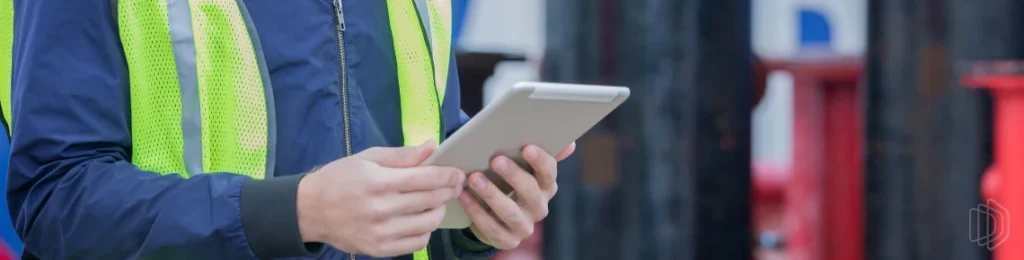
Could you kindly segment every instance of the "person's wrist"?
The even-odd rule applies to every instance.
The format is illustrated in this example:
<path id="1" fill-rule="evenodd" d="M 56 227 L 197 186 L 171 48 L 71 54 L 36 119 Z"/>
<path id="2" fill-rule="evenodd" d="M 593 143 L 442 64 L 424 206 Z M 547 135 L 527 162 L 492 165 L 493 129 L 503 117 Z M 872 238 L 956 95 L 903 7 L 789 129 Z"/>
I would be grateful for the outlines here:
<path id="1" fill-rule="evenodd" d="M 297 194 L 296 209 L 300 234 L 303 242 L 312 242 L 321 243 L 325 241 L 322 230 L 316 220 L 315 213 L 318 209 L 317 203 L 318 193 L 318 187 L 313 177 L 313 173 L 309 173 L 300 180 L 298 184 Z"/>
<path id="2" fill-rule="evenodd" d="M 305 243 L 302 238 L 298 217 L 298 187 L 303 175 L 292 175 L 263 179 L 248 179 L 242 185 L 239 198 L 239 206 L 243 231 L 247 239 L 249 247 L 259 259 L 273 259 L 291 257 L 306 257 L 315 256 L 322 247 L 322 243 Z"/>

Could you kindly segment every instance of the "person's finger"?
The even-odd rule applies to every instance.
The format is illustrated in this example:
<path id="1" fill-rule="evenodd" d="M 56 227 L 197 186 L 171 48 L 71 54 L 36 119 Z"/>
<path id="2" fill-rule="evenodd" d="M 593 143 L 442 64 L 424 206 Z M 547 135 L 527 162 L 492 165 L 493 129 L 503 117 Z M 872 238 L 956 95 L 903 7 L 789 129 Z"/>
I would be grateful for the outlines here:
<path id="1" fill-rule="evenodd" d="M 394 207 L 390 213 L 395 214 L 416 214 L 439 207 L 443 207 L 446 202 L 457 197 L 462 191 L 461 185 L 457 187 L 446 187 L 433 190 L 401 193 L 391 195 L 394 202 Z"/>
<path id="2" fill-rule="evenodd" d="M 481 241 L 485 241 L 499 249 L 511 249 L 517 247 L 521 240 L 516 239 L 510 232 L 507 227 L 500 222 L 496 217 L 489 212 L 468 192 L 464 192 L 459 197 L 460 203 L 473 223 L 471 227 L 472 231 L 476 234 Z"/>
<path id="3" fill-rule="evenodd" d="M 411 168 L 395 169 L 386 173 L 382 173 L 379 177 L 382 181 L 385 189 L 390 191 L 399 192 L 407 192 L 428 191 L 442 188 L 455 187 L 461 186 L 465 179 L 465 173 L 456 168 L 437 166 L 424 166 Z"/>
<path id="4" fill-rule="evenodd" d="M 390 229 L 384 232 L 396 238 L 403 238 L 432 232 L 438 228 L 442 221 L 445 214 L 446 207 L 443 204 L 436 207 L 414 213 L 396 216 L 388 220 L 386 227 Z"/>
<path id="5" fill-rule="evenodd" d="M 532 218 L 528 216 L 523 212 L 518 204 L 500 190 L 481 173 L 477 172 L 470 175 L 469 180 L 470 185 L 475 192 L 481 197 L 486 204 L 503 223 L 513 235 L 524 238 L 533 233 L 533 223 Z"/>
<path id="6" fill-rule="evenodd" d="M 529 145 L 523 150 L 524 159 L 530 164 L 534 171 L 533 175 L 537 180 L 540 189 L 546 197 L 547 200 L 554 196 L 557 189 L 557 162 L 555 158 L 549 155 L 535 145 Z"/>
<path id="7" fill-rule="evenodd" d="M 418 146 L 400 147 L 373 147 L 357 154 L 356 156 L 376 163 L 382 166 L 390 168 L 405 168 L 418 166 L 432 154 L 436 147 L 436 142 L 432 139 Z"/>
<path id="8" fill-rule="evenodd" d="M 429 242 L 431 232 L 401 238 L 379 245 L 377 252 L 371 252 L 370 255 L 374 257 L 383 258 L 387 258 L 409 254 L 426 247 Z"/>
<path id="9" fill-rule="evenodd" d="M 553 157 L 560 162 L 568 157 L 573 154 L 577 146 L 575 141 L 569 145 L 562 151 Z"/>
<path id="10" fill-rule="evenodd" d="M 547 216 L 547 195 L 538 184 L 538 179 L 525 170 L 520 167 L 507 157 L 503 156 L 496 156 L 492 161 L 491 168 L 507 183 L 513 188 L 518 199 L 513 199 L 519 203 L 532 220 L 536 221 L 542 219 Z M 543 156 L 550 158 L 550 155 L 544 154 Z M 541 174 L 538 178 L 543 177 Z"/>

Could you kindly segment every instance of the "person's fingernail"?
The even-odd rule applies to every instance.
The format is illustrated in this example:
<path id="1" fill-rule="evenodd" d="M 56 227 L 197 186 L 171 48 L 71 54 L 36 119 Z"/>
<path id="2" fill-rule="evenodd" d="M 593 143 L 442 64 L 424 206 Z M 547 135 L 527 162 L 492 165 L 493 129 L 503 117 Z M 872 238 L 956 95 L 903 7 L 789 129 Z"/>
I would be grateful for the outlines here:
<path id="1" fill-rule="evenodd" d="M 495 167 L 498 172 L 506 172 L 509 166 L 508 165 L 508 159 L 503 157 L 498 157 L 500 158 L 497 158 L 495 163 Z"/>
<path id="2" fill-rule="evenodd" d="M 459 198 L 463 203 L 471 203 L 471 199 L 469 195 L 467 194 L 461 194 L 460 193 Z"/>
<path id="3" fill-rule="evenodd" d="M 472 176 L 470 181 L 471 185 L 474 189 L 481 190 L 486 186 L 485 182 L 482 177 L 478 175 L 473 175 L 475 176 Z"/>
<path id="4" fill-rule="evenodd" d="M 458 177 L 457 187 L 462 187 L 465 185 L 465 181 L 466 175 L 464 172 L 460 171 L 458 173 L 457 179 Z"/>
<path id="5" fill-rule="evenodd" d="M 454 185 L 458 183 L 459 179 L 459 178 L 456 172 L 453 172 L 449 174 L 449 178 L 448 183 L 450 185 Z"/>
<path id="6" fill-rule="evenodd" d="M 528 146 L 526 150 L 524 155 L 526 159 L 531 160 L 533 160 L 537 158 L 538 154 L 537 150 L 539 150 L 534 146 Z"/>

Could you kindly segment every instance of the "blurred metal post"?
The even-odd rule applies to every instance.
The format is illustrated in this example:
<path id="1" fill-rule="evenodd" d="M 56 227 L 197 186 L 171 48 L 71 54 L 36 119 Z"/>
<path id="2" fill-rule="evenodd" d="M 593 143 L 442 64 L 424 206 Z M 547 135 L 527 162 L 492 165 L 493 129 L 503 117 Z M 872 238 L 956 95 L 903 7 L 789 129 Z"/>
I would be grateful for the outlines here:
<path id="1" fill-rule="evenodd" d="M 963 66 L 981 58 L 1020 58 L 1024 47 L 1020 34 L 1024 31 L 1019 0 L 868 0 L 868 50 L 866 60 L 866 139 L 864 144 L 866 155 L 866 259 L 950 259 L 967 260 L 988 258 L 986 250 L 972 243 L 967 232 L 971 224 L 965 215 L 980 202 L 979 191 L 980 176 L 991 160 L 991 117 L 990 100 L 984 92 L 960 87 L 957 82 Z"/>
<path id="2" fill-rule="evenodd" d="M 548 25 L 545 78 L 552 81 L 602 83 L 631 86 L 633 97 L 605 123 L 582 140 L 580 154 L 574 157 L 579 164 L 566 163 L 560 176 L 560 193 L 552 205 L 552 214 L 545 226 L 545 256 L 549 259 L 750 259 L 753 242 L 751 233 L 750 122 L 752 84 L 750 34 L 750 2 L 745 0 L 548 0 Z M 589 176 L 604 170 L 601 166 L 616 168 L 614 176 Z"/>
<path id="3" fill-rule="evenodd" d="M 543 255 L 545 259 L 592 259 L 596 256 L 618 247 L 606 247 L 602 250 L 595 246 L 594 237 L 602 237 L 614 242 L 600 244 L 602 245 L 614 244 L 618 241 L 614 233 L 600 233 L 610 229 L 600 229 L 600 216 L 594 208 L 585 206 L 609 201 L 602 198 L 607 194 L 602 187 L 588 187 L 582 174 L 581 158 L 589 155 L 588 148 L 595 146 L 585 140 L 595 135 L 594 132 L 606 129 L 607 121 L 579 141 L 576 154 L 559 164 L 559 193 L 550 203 L 550 214 L 543 224 Z M 608 8 L 601 8 L 606 0 L 548 0 L 546 4 L 546 53 L 541 74 L 545 81 L 581 83 L 601 83 L 596 68 L 599 58 L 609 58 L 611 54 L 597 51 L 598 46 L 605 45 L 605 41 L 599 41 L 599 33 L 609 33 L 599 29 L 603 23 L 599 22 L 599 11 Z"/>
<path id="4" fill-rule="evenodd" d="M 645 113 L 661 117 L 646 121 L 645 132 L 639 135 L 647 139 L 646 160 L 661 159 L 661 165 L 651 165 L 650 173 L 676 174 L 676 179 L 666 188 L 674 193 L 674 199 L 665 200 L 660 206 L 668 208 L 676 207 L 675 212 L 664 212 L 667 218 L 680 217 L 651 230 L 655 239 L 664 236 L 657 234 L 666 227 L 674 227 L 678 240 L 661 243 L 674 254 L 658 259 L 751 259 L 753 242 L 751 207 L 751 117 L 753 97 L 751 30 L 751 4 L 749 0 L 662 0 L 662 6 L 648 6 L 648 12 L 662 14 L 662 20 L 648 20 L 648 24 L 654 26 L 666 24 L 665 31 L 650 31 L 647 37 L 647 71 L 636 70 L 641 73 L 658 73 L 639 84 L 648 84 L 650 88 L 645 97 L 657 102 L 644 102 Z M 679 142 L 671 142 L 658 136 L 676 134 Z M 681 153 L 672 153 L 671 147 L 683 147 Z M 680 39 L 680 43 L 664 42 L 665 38 Z M 677 171 L 669 171 L 668 165 L 679 167 Z M 649 193 L 657 199 L 657 190 Z M 663 45 L 657 46 L 658 38 Z"/>

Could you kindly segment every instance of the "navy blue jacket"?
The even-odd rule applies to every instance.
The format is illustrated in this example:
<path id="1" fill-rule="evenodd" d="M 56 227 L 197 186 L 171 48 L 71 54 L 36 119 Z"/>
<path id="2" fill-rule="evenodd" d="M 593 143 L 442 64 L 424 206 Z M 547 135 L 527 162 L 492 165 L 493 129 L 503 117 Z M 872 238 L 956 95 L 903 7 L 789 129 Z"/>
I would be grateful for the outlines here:
<path id="1" fill-rule="evenodd" d="M 209 173 L 186 179 L 143 171 L 131 164 L 132 137 L 130 131 L 129 76 L 119 37 L 116 15 L 116 0 L 15 0 L 15 36 L 12 84 L 13 134 L 7 194 L 12 218 L 26 248 L 25 254 L 44 259 L 239 259 L 290 257 L 311 251 L 321 259 L 348 259 L 348 254 L 325 246 L 317 254 L 316 245 L 300 243 L 296 224 L 294 194 L 301 173 L 345 156 L 341 81 L 348 81 L 353 152 L 376 146 L 399 146 L 403 145 L 396 68 L 385 0 L 344 0 L 346 67 L 342 68 L 332 0 L 244 0 L 258 32 L 271 77 L 277 119 L 276 178 L 256 180 L 232 173 Z M 458 230 L 434 232 L 431 243 L 453 242 L 455 255 L 462 259 L 489 257 L 494 251 Z M 442 111 L 449 134 L 468 119 L 459 109 L 459 84 L 453 57 Z M 348 78 L 341 78 L 341 69 L 347 70 Z"/>

